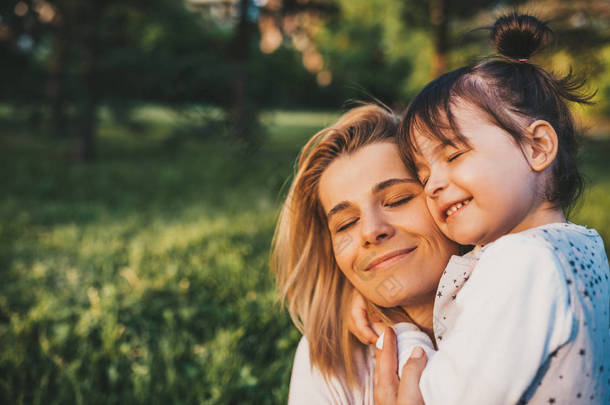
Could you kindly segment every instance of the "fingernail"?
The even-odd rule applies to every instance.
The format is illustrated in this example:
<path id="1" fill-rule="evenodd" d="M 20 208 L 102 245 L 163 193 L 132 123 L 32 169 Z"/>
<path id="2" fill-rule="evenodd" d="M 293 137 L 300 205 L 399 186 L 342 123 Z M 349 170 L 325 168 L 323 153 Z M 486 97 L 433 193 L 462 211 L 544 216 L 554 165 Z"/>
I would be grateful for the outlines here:
<path id="1" fill-rule="evenodd" d="M 423 349 L 421 347 L 417 346 L 413 351 L 410 357 L 414 359 L 418 359 L 422 357 L 424 353 Z"/>

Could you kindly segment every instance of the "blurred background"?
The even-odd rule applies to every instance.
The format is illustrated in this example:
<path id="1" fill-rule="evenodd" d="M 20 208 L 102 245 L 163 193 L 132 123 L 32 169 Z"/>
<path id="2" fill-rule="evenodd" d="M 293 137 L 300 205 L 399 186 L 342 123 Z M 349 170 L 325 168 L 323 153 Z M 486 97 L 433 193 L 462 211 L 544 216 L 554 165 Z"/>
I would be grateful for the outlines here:
<path id="1" fill-rule="evenodd" d="M 610 236 L 610 1 L 598 0 L 488 1 L 402 0 L 4 0 L 0 6 L 0 402 L 8 404 L 234 404 L 278 404 L 286 402 L 293 354 L 300 335 L 276 301 L 268 264 L 269 246 L 278 209 L 301 145 L 356 101 L 378 99 L 399 110 L 431 78 L 492 52 L 485 30 L 472 31 L 515 7 L 548 20 L 557 33 L 557 43 L 535 60 L 561 74 L 572 69 L 589 80 L 589 89 L 597 89 L 596 105 L 574 110 L 586 134 L 582 138 L 582 166 L 588 180 L 587 194 L 570 219 L 598 229 L 608 244 Z"/>

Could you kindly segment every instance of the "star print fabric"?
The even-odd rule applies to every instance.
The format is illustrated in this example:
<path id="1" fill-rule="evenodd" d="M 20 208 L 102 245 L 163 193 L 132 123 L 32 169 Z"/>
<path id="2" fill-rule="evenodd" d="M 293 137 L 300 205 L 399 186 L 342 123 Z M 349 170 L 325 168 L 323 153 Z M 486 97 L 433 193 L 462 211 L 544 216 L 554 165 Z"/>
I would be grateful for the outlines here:
<path id="1" fill-rule="evenodd" d="M 610 404 L 610 310 L 608 262 L 601 239 L 595 230 L 569 223 L 552 224 L 505 236 L 474 253 L 452 258 L 440 280 L 434 311 L 434 327 L 438 350 L 422 374 L 420 386 L 426 404 Z"/>

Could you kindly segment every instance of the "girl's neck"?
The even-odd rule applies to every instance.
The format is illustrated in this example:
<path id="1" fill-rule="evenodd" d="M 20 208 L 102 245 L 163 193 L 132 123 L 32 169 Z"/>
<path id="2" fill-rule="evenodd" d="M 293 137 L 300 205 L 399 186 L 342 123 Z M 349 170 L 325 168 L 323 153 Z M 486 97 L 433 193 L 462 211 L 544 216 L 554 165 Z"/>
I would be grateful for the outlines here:
<path id="1" fill-rule="evenodd" d="M 545 202 L 541 204 L 533 211 L 516 227 L 509 233 L 516 233 L 537 227 L 553 223 L 559 223 L 566 222 L 566 218 L 561 208 L 558 208 L 549 202 Z"/>
<path id="2" fill-rule="evenodd" d="M 549 202 L 542 203 L 531 212 L 514 228 L 507 234 L 512 234 L 524 231 L 541 226 L 554 223 L 563 223 L 567 221 L 562 210 Z M 484 244 L 475 244 L 474 252 L 481 248 Z M 491 241 L 487 243 L 493 242 Z"/>

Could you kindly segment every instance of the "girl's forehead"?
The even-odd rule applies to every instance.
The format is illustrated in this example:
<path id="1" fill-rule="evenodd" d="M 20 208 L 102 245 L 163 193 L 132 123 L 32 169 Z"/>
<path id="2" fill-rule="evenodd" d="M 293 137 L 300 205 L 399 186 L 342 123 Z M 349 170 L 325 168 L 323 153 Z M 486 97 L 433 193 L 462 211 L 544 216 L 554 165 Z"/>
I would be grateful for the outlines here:
<path id="1" fill-rule="evenodd" d="M 412 139 L 415 158 L 419 157 L 434 156 L 441 154 L 448 148 L 454 148 L 469 146 L 468 138 L 459 133 L 446 131 L 440 136 L 430 131 L 424 132 L 414 132 Z"/>

